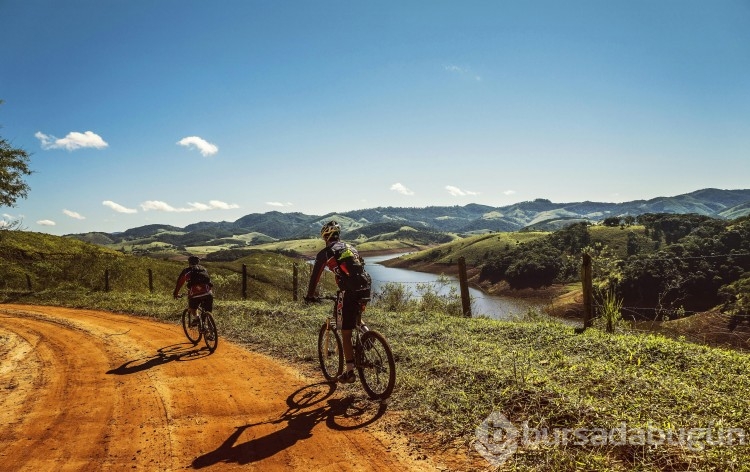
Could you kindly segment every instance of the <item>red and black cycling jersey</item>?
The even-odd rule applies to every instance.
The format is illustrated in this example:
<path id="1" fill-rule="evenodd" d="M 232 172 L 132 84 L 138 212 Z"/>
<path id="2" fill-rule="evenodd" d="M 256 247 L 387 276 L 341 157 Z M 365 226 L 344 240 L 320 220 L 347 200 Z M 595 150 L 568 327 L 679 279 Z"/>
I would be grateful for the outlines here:
<path id="1" fill-rule="evenodd" d="M 337 240 L 331 242 L 317 254 L 313 268 L 308 289 L 308 297 L 313 297 L 317 286 L 324 270 L 327 266 L 334 273 L 337 285 L 340 290 L 346 290 L 346 283 L 349 278 L 353 276 L 362 274 L 364 271 L 364 262 L 356 249 L 350 244 Z"/>
<path id="2" fill-rule="evenodd" d="M 174 295 L 176 296 L 184 284 L 187 283 L 188 291 L 188 298 L 194 298 L 212 295 L 212 288 L 213 284 L 211 283 L 206 270 L 203 266 L 199 265 L 195 266 L 191 266 L 186 268 L 179 274 L 174 291 Z"/>

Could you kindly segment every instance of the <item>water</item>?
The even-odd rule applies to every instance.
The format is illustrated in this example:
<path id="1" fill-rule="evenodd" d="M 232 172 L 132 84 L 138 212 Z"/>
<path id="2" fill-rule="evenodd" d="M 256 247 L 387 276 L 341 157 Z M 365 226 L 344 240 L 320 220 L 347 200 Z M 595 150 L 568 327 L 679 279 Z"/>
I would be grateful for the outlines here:
<path id="1" fill-rule="evenodd" d="M 435 284 L 440 276 L 435 274 L 415 271 L 406 269 L 386 267 L 380 264 L 380 262 L 397 257 L 401 254 L 393 254 L 382 256 L 366 256 L 366 269 L 373 279 L 373 293 L 378 292 L 382 286 L 388 283 L 400 283 L 405 285 L 416 299 L 419 295 L 417 288 L 417 284 Z M 515 315 L 520 315 L 536 305 L 520 299 L 489 295 L 470 287 L 469 291 L 472 302 L 472 314 L 476 316 L 483 315 L 495 319 L 507 319 Z M 451 287 L 455 287 L 456 293 L 460 293 L 459 282 L 456 277 L 446 276 L 450 283 L 441 290 L 440 294 L 447 294 Z"/>

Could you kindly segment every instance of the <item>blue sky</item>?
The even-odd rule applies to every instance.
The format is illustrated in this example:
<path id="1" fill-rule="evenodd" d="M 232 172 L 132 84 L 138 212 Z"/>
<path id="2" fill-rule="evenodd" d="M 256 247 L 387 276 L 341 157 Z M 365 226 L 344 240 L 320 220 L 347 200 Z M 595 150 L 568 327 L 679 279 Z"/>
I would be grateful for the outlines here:
<path id="1" fill-rule="evenodd" d="M 501 206 L 542 197 L 557 202 L 591 201 L 618 202 L 681 194 L 708 187 L 735 189 L 750 187 L 750 0 L 387 1 L 127 0 L 0 0 L 0 100 L 0 136 L 31 153 L 30 195 L 15 206 L 0 208 L 3 219 L 21 219 L 26 230 L 62 235 L 92 231 L 114 232 L 157 222 L 181 226 L 201 221 L 234 221 L 245 214 L 274 211 L 317 214 L 383 206 L 486 205 Z"/>

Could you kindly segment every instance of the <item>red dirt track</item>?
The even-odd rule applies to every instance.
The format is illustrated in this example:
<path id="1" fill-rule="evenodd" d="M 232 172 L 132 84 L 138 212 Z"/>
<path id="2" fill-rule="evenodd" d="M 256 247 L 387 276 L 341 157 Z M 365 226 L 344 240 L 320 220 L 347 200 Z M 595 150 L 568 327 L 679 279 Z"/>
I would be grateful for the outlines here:
<path id="1" fill-rule="evenodd" d="M 389 415 L 388 408 L 366 399 L 360 386 L 339 388 L 305 376 L 293 367 L 220 339 L 217 351 L 210 355 L 202 343 L 196 346 L 187 342 L 181 327 L 144 318 L 88 310 L 6 304 L 0 306 L 0 470 L 7 471 L 149 470 L 342 471 L 426 471 L 439 470 L 428 460 L 410 455 L 404 441 L 383 432 L 377 425 Z"/>

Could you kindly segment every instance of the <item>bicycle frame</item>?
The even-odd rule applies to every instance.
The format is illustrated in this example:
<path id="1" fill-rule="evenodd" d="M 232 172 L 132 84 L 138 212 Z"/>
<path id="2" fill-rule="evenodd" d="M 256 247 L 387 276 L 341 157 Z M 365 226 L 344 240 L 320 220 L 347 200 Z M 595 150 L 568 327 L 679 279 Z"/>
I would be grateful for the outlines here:
<path id="1" fill-rule="evenodd" d="M 395 361 L 389 345 L 385 338 L 379 333 L 371 329 L 362 321 L 361 317 L 364 307 L 358 313 L 355 327 L 352 331 L 352 346 L 354 353 L 354 367 L 358 371 L 361 384 L 371 398 L 382 401 L 386 400 L 392 392 L 395 384 Z M 327 380 L 334 381 L 343 371 L 343 342 L 341 336 L 343 331 L 340 322 L 343 305 L 343 295 L 340 291 L 336 296 L 326 296 L 321 298 L 335 301 L 332 310 L 321 327 L 318 337 L 318 353 L 322 371 Z"/>
<path id="2" fill-rule="evenodd" d="M 215 350 L 218 344 L 218 335 L 215 321 L 211 312 L 205 311 L 203 307 L 199 305 L 194 313 L 198 319 L 197 327 L 192 324 L 192 319 L 189 308 L 185 308 L 182 315 L 182 324 L 184 333 L 190 342 L 197 344 L 202 338 L 211 353 Z"/>

